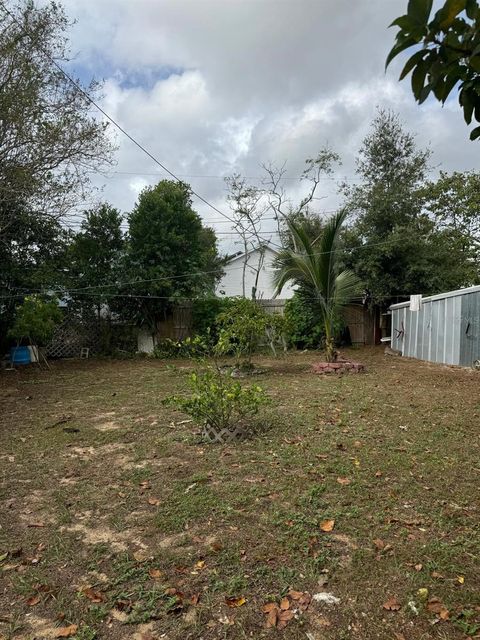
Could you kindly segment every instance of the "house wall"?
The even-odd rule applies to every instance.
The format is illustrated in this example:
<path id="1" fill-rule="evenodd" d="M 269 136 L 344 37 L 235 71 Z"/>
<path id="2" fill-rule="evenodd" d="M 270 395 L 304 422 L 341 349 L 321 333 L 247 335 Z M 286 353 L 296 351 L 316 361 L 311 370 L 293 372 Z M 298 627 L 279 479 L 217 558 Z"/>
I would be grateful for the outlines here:
<path id="1" fill-rule="evenodd" d="M 454 365 L 471 366 L 480 358 L 480 286 L 425 298 L 419 311 L 410 311 L 409 302 L 392 306 L 392 348 L 402 351 L 402 355 L 428 361 Z"/>
<path id="2" fill-rule="evenodd" d="M 225 273 L 217 287 L 216 294 L 222 297 L 243 296 L 242 280 L 244 257 L 243 255 L 230 261 L 224 268 Z M 259 299 L 263 299 L 268 300 L 273 298 L 275 289 L 273 282 L 273 262 L 275 258 L 275 254 L 272 250 L 267 248 L 265 252 L 263 264 L 259 277 L 256 296 Z M 259 264 L 260 252 L 256 250 L 249 254 L 247 264 L 245 279 L 245 296 L 250 298 L 252 294 L 252 289 L 255 283 L 257 265 Z M 289 299 L 293 296 L 294 290 L 288 283 L 283 289 L 280 295 L 281 299 Z"/>

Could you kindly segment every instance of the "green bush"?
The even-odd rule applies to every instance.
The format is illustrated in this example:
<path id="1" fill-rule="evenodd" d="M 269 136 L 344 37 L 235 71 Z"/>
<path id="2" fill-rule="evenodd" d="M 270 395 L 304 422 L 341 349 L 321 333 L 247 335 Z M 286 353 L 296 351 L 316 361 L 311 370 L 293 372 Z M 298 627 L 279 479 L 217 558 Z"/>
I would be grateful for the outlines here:
<path id="1" fill-rule="evenodd" d="M 168 406 L 173 406 L 188 415 L 197 423 L 203 426 L 208 425 L 219 432 L 225 429 L 231 429 L 257 414 L 261 406 L 269 402 L 269 398 L 263 389 L 257 385 L 243 386 L 229 375 L 221 372 L 217 369 L 210 368 L 201 373 L 194 373 L 188 378 L 192 394 L 186 397 L 175 395 L 167 398 L 162 402 Z"/>
<path id="2" fill-rule="evenodd" d="M 181 341 L 177 341 L 167 338 L 156 345 L 151 356 L 159 359 L 178 358 L 202 358 L 211 355 L 213 346 L 208 332 L 206 336 L 200 336 L 188 337 Z"/>
<path id="3" fill-rule="evenodd" d="M 216 342 L 218 338 L 217 320 L 219 315 L 227 310 L 232 303 L 231 298 L 222 298 L 214 297 L 197 300 L 194 303 L 192 310 L 192 326 L 193 332 L 197 335 L 205 335 L 210 334 L 212 341 Z"/>
<path id="4" fill-rule="evenodd" d="M 283 320 L 281 316 L 267 314 L 263 308 L 254 301 L 243 298 L 238 298 L 232 300 L 227 310 L 218 316 L 219 338 L 215 350 L 217 355 L 234 354 L 237 365 L 251 367 L 251 356 L 259 346 L 267 340 L 267 334 L 273 340 L 282 331 Z"/>
<path id="5" fill-rule="evenodd" d="M 52 338 L 56 327 L 62 320 L 63 316 L 61 311 L 58 306 L 58 299 L 54 299 L 46 301 L 37 295 L 30 295 L 25 298 L 23 303 L 17 308 L 15 321 L 9 332 L 9 337 L 16 339 L 17 341 L 26 340 L 40 346 L 45 346 Z"/>
<path id="6" fill-rule="evenodd" d="M 287 339 L 289 344 L 299 349 L 317 349 L 322 346 L 324 339 L 324 331 L 319 318 L 317 318 L 313 308 L 296 292 L 293 297 L 286 302 L 284 313 Z"/>

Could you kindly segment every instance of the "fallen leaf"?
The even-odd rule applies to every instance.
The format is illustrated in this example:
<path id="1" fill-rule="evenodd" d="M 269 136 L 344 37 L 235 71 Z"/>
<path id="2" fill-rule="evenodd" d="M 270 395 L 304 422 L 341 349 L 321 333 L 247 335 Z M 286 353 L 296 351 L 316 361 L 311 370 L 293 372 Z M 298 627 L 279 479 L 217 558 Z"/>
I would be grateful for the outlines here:
<path id="1" fill-rule="evenodd" d="M 443 604 L 440 600 L 440 599 L 436 597 L 431 597 L 433 598 L 430 598 L 427 604 L 427 608 L 430 612 L 438 614 L 445 608 Z"/>
<path id="2" fill-rule="evenodd" d="M 246 599 L 243 597 L 225 597 L 225 602 L 229 607 L 234 608 L 242 606 L 246 603 Z"/>
<path id="3" fill-rule="evenodd" d="M 377 538 L 373 540 L 373 543 L 377 549 L 382 550 L 383 550 L 385 546 L 385 542 L 381 539 Z"/>
<path id="4" fill-rule="evenodd" d="M 56 638 L 65 637 L 69 637 L 75 635 L 78 629 L 78 625 L 74 624 L 68 625 L 70 626 L 60 628 L 55 632 L 55 636 Z"/>
<path id="5" fill-rule="evenodd" d="M 195 605 L 197 605 L 199 601 L 200 597 L 200 593 L 195 593 L 197 594 L 192 594 L 190 598 L 190 604 Z"/>
<path id="6" fill-rule="evenodd" d="M 102 594 L 93 590 L 91 587 L 85 587 L 81 589 L 81 593 L 87 597 L 91 602 L 95 603 L 99 603 L 104 601 L 104 598 Z"/>
<path id="7" fill-rule="evenodd" d="M 325 532 L 331 532 L 334 528 L 335 524 L 335 520 L 333 519 L 329 519 L 331 520 L 325 520 L 320 523 L 320 529 Z"/>
<path id="8" fill-rule="evenodd" d="M 148 500 L 148 504 L 153 505 L 151 506 L 156 506 L 160 505 L 161 501 L 157 498 L 153 497 L 149 497 Z"/>
<path id="9" fill-rule="evenodd" d="M 394 632 L 395 638 L 397 640 L 406 640 L 405 636 L 402 633 Z"/>
<path id="10" fill-rule="evenodd" d="M 445 577 L 442 574 L 436 571 L 432 571 L 431 576 L 433 578 L 438 579 L 442 579 Z"/>
<path id="11" fill-rule="evenodd" d="M 149 569 L 149 576 L 154 579 L 159 579 L 160 577 L 161 579 L 162 573 L 159 569 L 154 568 L 150 568 L 152 569 Z"/>
<path id="12" fill-rule="evenodd" d="M 465 580 L 464 576 L 458 576 L 457 578 L 457 582 L 462 585 L 464 584 Z"/>
<path id="13" fill-rule="evenodd" d="M 383 608 L 390 611 L 397 611 L 401 608 L 401 604 L 400 604 L 395 596 L 392 597 L 391 597 L 383 604 Z"/>
<path id="14" fill-rule="evenodd" d="M 274 608 L 270 609 L 268 613 L 267 619 L 265 624 L 266 628 L 272 628 L 276 627 L 277 622 L 278 610 L 279 612 L 277 605 L 275 604 Z"/>
<path id="15" fill-rule="evenodd" d="M 376 477 L 378 478 L 383 476 L 383 472 L 379 471 L 378 470 L 375 474 L 375 478 Z"/>
<path id="16" fill-rule="evenodd" d="M 200 560 L 195 563 L 195 568 L 199 569 L 203 569 L 205 566 L 205 560 Z"/>
<path id="17" fill-rule="evenodd" d="M 293 600 L 300 600 L 303 596 L 304 595 L 303 592 L 296 591 L 292 590 L 291 589 L 288 593 L 288 596 Z"/>
<path id="18" fill-rule="evenodd" d="M 28 606 L 33 606 L 37 605 L 40 601 L 41 599 L 39 595 L 29 597 L 26 602 Z"/>
<path id="19" fill-rule="evenodd" d="M 286 611 L 280 611 L 277 615 L 277 628 L 280 630 L 286 627 L 288 623 L 294 616 L 294 615 L 293 611 L 289 610 L 284 610 Z"/>
<path id="20" fill-rule="evenodd" d="M 270 602 L 263 605 L 262 609 L 263 613 L 269 613 L 273 610 L 275 610 L 279 607 L 278 606 L 275 602 Z"/>
<path id="21" fill-rule="evenodd" d="M 448 610 L 444 606 L 439 613 L 439 615 L 440 619 L 445 621 L 448 620 L 449 620 L 450 614 Z"/>
<path id="22" fill-rule="evenodd" d="M 422 570 L 423 566 L 421 563 L 416 563 L 414 569 L 418 572 Z M 432 576 L 433 578 L 433 575 Z"/>
<path id="23" fill-rule="evenodd" d="M 349 478 L 343 477 L 337 477 L 337 483 L 339 483 L 341 485 L 347 485 L 351 484 L 351 480 Z"/>
<path id="24" fill-rule="evenodd" d="M 8 550 L 7 552 L 0 554 L 0 563 L 4 561 L 8 556 Z"/>
<path id="25" fill-rule="evenodd" d="M 285 597 L 281 599 L 280 608 L 282 611 L 285 611 L 289 609 L 290 607 L 290 602 L 288 598 Z"/>

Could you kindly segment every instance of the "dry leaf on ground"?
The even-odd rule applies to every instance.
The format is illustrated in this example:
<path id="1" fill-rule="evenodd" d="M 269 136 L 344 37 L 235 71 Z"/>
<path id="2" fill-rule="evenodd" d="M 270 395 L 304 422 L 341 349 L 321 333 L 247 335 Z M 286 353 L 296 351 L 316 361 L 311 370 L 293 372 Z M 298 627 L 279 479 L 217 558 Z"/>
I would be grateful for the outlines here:
<path id="1" fill-rule="evenodd" d="M 159 569 L 155 568 L 151 568 L 150 570 L 149 568 L 149 576 L 154 579 L 158 579 L 161 578 L 162 574 L 162 573 Z"/>
<path id="2" fill-rule="evenodd" d="M 341 485 L 347 485 L 351 484 L 351 480 L 349 478 L 343 477 L 337 477 L 337 483 L 339 483 Z"/>
<path id="3" fill-rule="evenodd" d="M 331 532 L 334 528 L 335 524 L 335 520 L 333 519 L 328 519 L 330 520 L 325 520 L 320 523 L 320 529 L 325 532 Z"/>
<path id="4" fill-rule="evenodd" d="M 56 638 L 66 637 L 70 637 L 76 634 L 79 625 L 73 624 L 66 627 L 59 628 L 56 632 L 55 635 Z"/>
<path id="5" fill-rule="evenodd" d="M 29 597 L 26 602 L 28 606 L 34 606 L 40 602 L 40 596 L 38 595 L 37 595 Z"/>
<path id="6" fill-rule="evenodd" d="M 398 602 L 397 598 L 393 596 L 394 597 L 390 597 L 383 605 L 383 608 L 390 611 L 397 611 L 401 608 L 401 604 Z"/>
<path id="7" fill-rule="evenodd" d="M 87 597 L 91 602 L 95 603 L 99 603 L 104 601 L 104 599 L 103 595 L 99 592 L 93 590 L 93 589 L 89 587 L 85 587 L 81 589 L 81 593 Z"/>
<path id="8" fill-rule="evenodd" d="M 246 599 L 243 597 L 225 597 L 225 602 L 229 607 L 234 608 L 242 606 L 246 603 Z"/>

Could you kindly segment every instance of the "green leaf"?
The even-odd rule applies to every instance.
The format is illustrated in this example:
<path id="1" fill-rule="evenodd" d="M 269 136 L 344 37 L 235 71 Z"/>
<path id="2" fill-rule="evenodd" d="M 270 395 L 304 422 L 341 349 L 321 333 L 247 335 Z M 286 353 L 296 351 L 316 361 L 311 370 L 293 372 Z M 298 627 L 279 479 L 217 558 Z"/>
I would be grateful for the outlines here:
<path id="1" fill-rule="evenodd" d="M 469 91 L 465 89 L 462 89 L 459 100 L 464 112 L 464 118 L 467 124 L 471 123 L 474 106 L 474 101 L 472 101 L 471 96 Z"/>
<path id="2" fill-rule="evenodd" d="M 416 22 L 424 26 L 427 22 L 433 5 L 433 0 L 409 0 L 407 12 L 409 17 Z"/>
<path id="3" fill-rule="evenodd" d="M 406 76 L 413 68 L 418 63 L 419 63 L 428 52 L 428 49 L 422 49 L 411 56 L 405 65 L 400 75 L 399 80 L 403 80 Z"/>
<path id="4" fill-rule="evenodd" d="M 466 6 L 467 0 L 446 0 L 444 5 L 436 14 L 433 21 L 440 29 L 444 30 L 448 29 L 458 14 L 465 10 Z"/>
<path id="5" fill-rule="evenodd" d="M 407 15 L 403 15 L 394 20 L 388 27 L 397 26 L 403 30 L 408 32 L 418 26 L 415 22 L 412 22 L 411 18 Z"/>
<path id="6" fill-rule="evenodd" d="M 413 94 L 417 100 L 420 100 L 420 96 L 422 91 L 424 87 L 426 75 L 428 70 L 429 66 L 425 61 L 423 61 L 417 65 L 412 74 L 411 82 Z"/>
<path id="7" fill-rule="evenodd" d="M 391 61 L 400 53 L 406 49 L 418 43 L 418 39 L 411 37 L 409 37 L 394 46 L 388 55 L 386 61 L 385 68 L 387 68 Z"/>
<path id="8" fill-rule="evenodd" d="M 469 66 L 476 72 L 480 72 L 480 56 L 472 56 L 468 61 Z"/>
<path id="9" fill-rule="evenodd" d="M 472 20 L 474 20 L 477 18 L 478 12 L 479 7 L 478 6 L 477 0 L 467 0 L 466 5 L 466 13 L 468 18 Z"/>
<path id="10" fill-rule="evenodd" d="M 429 83 L 423 87 L 418 98 L 419 105 L 420 104 L 421 104 L 426 100 L 430 93 L 432 89 L 432 85 Z"/>
<path id="11" fill-rule="evenodd" d="M 470 140 L 475 140 L 480 137 L 480 126 L 472 130 L 470 134 Z"/>
<path id="12" fill-rule="evenodd" d="M 454 86 L 458 83 L 459 79 L 458 75 L 456 71 L 454 71 L 446 76 L 445 81 L 442 99 L 443 104 L 444 103 Z"/>

